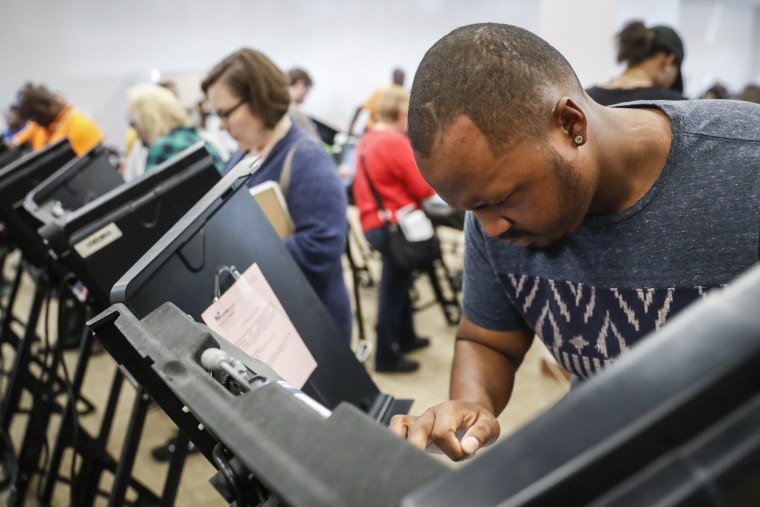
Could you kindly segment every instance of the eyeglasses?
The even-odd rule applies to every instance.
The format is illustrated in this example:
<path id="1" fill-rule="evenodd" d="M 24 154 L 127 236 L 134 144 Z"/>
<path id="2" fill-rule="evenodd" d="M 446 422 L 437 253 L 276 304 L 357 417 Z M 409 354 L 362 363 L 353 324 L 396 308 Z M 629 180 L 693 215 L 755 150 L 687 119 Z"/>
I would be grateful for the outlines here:
<path id="1" fill-rule="evenodd" d="M 231 115 L 241 106 L 246 103 L 246 99 L 241 99 L 238 103 L 231 107 L 223 110 L 219 110 L 214 113 L 220 120 L 228 120 Z"/>

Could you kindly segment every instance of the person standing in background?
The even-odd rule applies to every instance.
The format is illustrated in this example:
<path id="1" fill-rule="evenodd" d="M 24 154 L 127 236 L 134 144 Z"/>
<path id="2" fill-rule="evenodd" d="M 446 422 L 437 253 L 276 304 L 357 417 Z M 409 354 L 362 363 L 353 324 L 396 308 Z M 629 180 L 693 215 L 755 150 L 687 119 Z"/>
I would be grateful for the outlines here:
<path id="1" fill-rule="evenodd" d="M 585 91 L 597 102 L 603 105 L 608 105 L 637 100 L 684 100 L 681 66 L 685 57 L 685 51 L 682 39 L 674 29 L 664 26 L 646 27 L 642 21 L 631 21 L 617 35 L 617 62 L 626 64 L 626 70 L 619 76 L 604 85 L 591 87 Z"/>
<path id="2" fill-rule="evenodd" d="M 18 91 L 17 102 L 21 116 L 29 120 L 29 124 L 12 138 L 12 144 L 17 146 L 29 141 L 33 150 L 37 150 L 49 144 L 62 138 L 67 137 L 74 152 L 78 155 L 85 153 L 102 141 L 103 136 L 101 131 L 94 121 L 79 111 L 72 105 L 53 93 L 46 87 L 40 84 L 27 83 Z"/>
<path id="3" fill-rule="evenodd" d="M 18 106 L 13 103 L 8 109 L 5 116 L 7 127 L 3 134 L 3 142 L 6 144 L 11 144 L 13 137 L 26 127 L 26 119 L 22 117 Z"/>
<path id="4" fill-rule="evenodd" d="M 757 103 L 760 104 L 760 86 L 756 84 L 750 83 L 745 86 L 739 94 L 734 98 L 737 100 Z"/>
<path id="5" fill-rule="evenodd" d="M 725 99 L 729 99 L 730 95 L 726 86 L 720 82 L 716 82 L 703 93 L 701 97 L 703 99 L 712 99 L 710 100 L 718 99 L 722 100 Z"/>
<path id="6" fill-rule="evenodd" d="M 379 372 L 412 372 L 419 368 L 418 362 L 406 358 L 404 354 L 429 345 L 429 340 L 417 336 L 414 329 L 412 301 L 409 292 L 413 282 L 413 274 L 396 263 L 391 254 L 389 232 L 384 220 L 397 222 L 396 211 L 412 203 L 419 210 L 425 200 L 434 197 L 435 192 L 421 176 L 414 159 L 409 139 L 406 134 L 409 94 L 402 87 L 390 87 L 380 94 L 377 101 L 378 119 L 357 143 L 355 160 L 356 168 L 353 183 L 354 198 L 359 212 L 362 229 L 368 242 L 382 257 L 382 272 L 380 284 L 376 328 L 377 342 L 375 358 L 375 369 Z M 385 216 L 380 211 L 374 191 L 381 200 Z"/>
<path id="7" fill-rule="evenodd" d="M 360 116 L 365 112 L 369 115 L 365 125 L 365 130 L 368 129 L 379 120 L 378 102 L 379 96 L 389 89 L 397 88 L 403 89 L 405 78 L 405 72 L 400 68 L 395 68 L 392 72 L 392 78 L 391 82 L 380 87 L 373 91 L 367 99 L 356 109 L 348 128 L 348 134 L 351 135 Z"/>
<path id="8" fill-rule="evenodd" d="M 310 75 L 304 69 L 298 68 L 294 68 L 287 72 L 289 83 L 288 91 L 290 99 L 289 113 L 294 122 L 300 126 L 304 131 L 315 139 L 321 141 L 314 123 L 301 109 L 301 105 L 310 91 L 313 85 L 313 81 Z"/>

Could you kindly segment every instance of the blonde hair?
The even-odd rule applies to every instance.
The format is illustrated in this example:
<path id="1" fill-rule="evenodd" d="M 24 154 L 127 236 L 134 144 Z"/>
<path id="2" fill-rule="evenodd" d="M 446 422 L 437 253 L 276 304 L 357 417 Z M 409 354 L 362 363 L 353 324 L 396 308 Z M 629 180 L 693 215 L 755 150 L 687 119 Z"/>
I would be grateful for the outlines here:
<path id="1" fill-rule="evenodd" d="M 191 125 L 191 119 L 177 98 L 170 90 L 155 84 L 144 84 L 131 87 L 127 93 L 127 99 L 130 121 L 146 143 L 150 145 L 157 139 L 178 127 Z"/>
<path id="2" fill-rule="evenodd" d="M 379 94 L 377 105 L 377 109 L 380 120 L 387 122 L 395 122 L 398 118 L 400 113 L 408 111 L 409 103 L 409 94 L 406 90 L 399 86 L 391 86 Z"/>

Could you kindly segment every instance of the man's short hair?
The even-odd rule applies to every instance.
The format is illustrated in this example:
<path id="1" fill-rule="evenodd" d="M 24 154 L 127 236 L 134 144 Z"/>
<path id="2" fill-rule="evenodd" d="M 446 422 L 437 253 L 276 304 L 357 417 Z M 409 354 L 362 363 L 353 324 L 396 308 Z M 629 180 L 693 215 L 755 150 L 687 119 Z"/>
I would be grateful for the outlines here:
<path id="1" fill-rule="evenodd" d="M 290 105 L 290 99 L 288 91 L 288 80 L 284 73 L 264 54 L 253 49 L 243 48 L 226 57 L 213 68 L 204 79 L 201 84 L 202 92 L 207 93 L 209 87 L 221 79 L 225 82 L 235 96 L 246 101 L 251 112 L 260 118 L 267 128 L 273 128 L 287 112 Z"/>
<path id="2" fill-rule="evenodd" d="M 405 81 L 405 73 L 403 69 L 399 68 L 394 68 L 392 74 L 392 82 L 400 86 L 403 86 Z"/>
<path id="3" fill-rule="evenodd" d="M 484 23 L 457 28 L 434 44 L 426 53 L 416 73 L 411 93 L 409 112 L 409 133 L 414 151 L 424 157 L 428 157 L 437 138 L 459 116 L 466 115 L 485 136 L 492 151 L 497 154 L 516 141 L 531 135 L 540 135 L 550 115 L 546 107 L 546 94 L 556 88 L 582 94 L 583 89 L 575 73 L 565 58 L 547 42 L 525 29 L 506 24 Z"/>
<path id="4" fill-rule="evenodd" d="M 309 87 L 313 86 L 313 81 L 310 75 L 304 69 L 300 68 L 294 68 L 289 70 L 287 74 L 289 80 L 289 84 L 292 85 L 299 81 L 303 82 L 305 86 Z"/>

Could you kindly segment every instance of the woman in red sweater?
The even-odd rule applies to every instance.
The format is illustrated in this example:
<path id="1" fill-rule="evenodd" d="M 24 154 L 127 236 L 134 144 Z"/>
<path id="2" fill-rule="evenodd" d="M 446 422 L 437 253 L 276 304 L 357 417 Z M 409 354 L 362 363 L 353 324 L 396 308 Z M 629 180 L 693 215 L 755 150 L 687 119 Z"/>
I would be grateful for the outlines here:
<path id="1" fill-rule="evenodd" d="M 421 207 L 422 201 L 434 195 L 434 190 L 427 184 L 418 171 L 406 132 L 409 95 L 403 88 L 392 88 L 385 91 L 378 99 L 379 120 L 361 138 L 356 149 L 356 170 L 353 186 L 354 199 L 359 210 L 361 225 L 367 240 L 372 247 L 381 253 L 383 266 L 379 292 L 379 302 L 376 327 L 377 341 L 375 360 L 376 372 L 409 372 L 418 369 L 419 363 L 404 357 L 404 353 L 429 345 L 429 340 L 417 337 L 413 326 L 411 301 L 409 292 L 412 282 L 412 273 L 399 267 L 390 256 L 388 232 L 384 226 L 384 220 L 378 212 L 378 204 L 372 193 L 368 179 L 379 195 L 389 220 L 397 222 L 395 214 L 399 208 L 412 204 Z"/>

